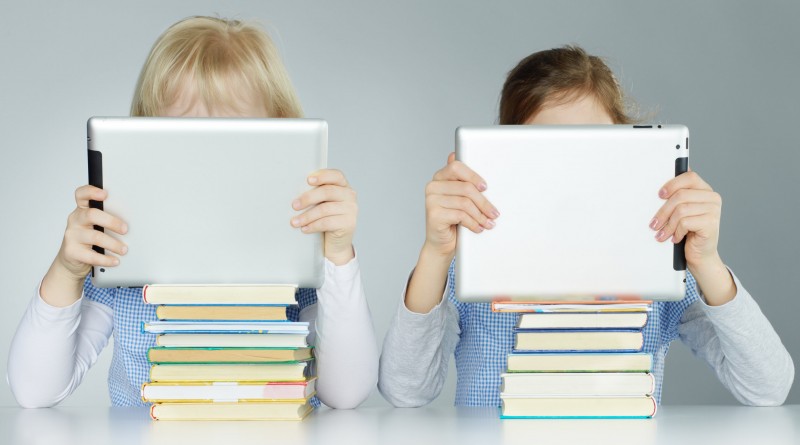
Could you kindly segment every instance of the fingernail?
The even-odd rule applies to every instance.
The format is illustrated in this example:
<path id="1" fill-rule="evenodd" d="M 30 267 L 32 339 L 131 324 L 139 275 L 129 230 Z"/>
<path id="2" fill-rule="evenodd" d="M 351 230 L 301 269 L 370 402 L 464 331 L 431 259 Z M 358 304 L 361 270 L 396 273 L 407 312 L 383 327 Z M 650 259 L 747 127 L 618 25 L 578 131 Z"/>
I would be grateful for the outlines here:
<path id="1" fill-rule="evenodd" d="M 121 250 L 121 251 L 123 255 L 127 253 L 128 252 L 128 248 L 127 246 L 123 246 Z"/>
<path id="2" fill-rule="evenodd" d="M 490 212 L 493 219 L 495 219 L 499 217 L 500 215 L 499 211 L 495 209 Z"/>
<path id="3" fill-rule="evenodd" d="M 304 226 L 300 229 L 304 232 L 308 232 L 310 230 L 309 226 Z"/>
<path id="4" fill-rule="evenodd" d="M 300 208 L 300 201 L 301 200 L 297 199 L 292 202 L 292 207 L 297 210 L 298 209 Z"/>
<path id="5" fill-rule="evenodd" d="M 663 237 L 665 233 L 664 230 L 660 230 L 655 236 L 656 240 L 658 240 L 660 241 L 662 237 Z"/>
<path id="6" fill-rule="evenodd" d="M 668 197 L 667 196 L 667 192 L 666 188 L 661 188 L 658 193 L 659 197 L 664 198 Z"/>
<path id="7" fill-rule="evenodd" d="M 308 177 L 308 183 L 311 184 L 316 184 L 318 182 L 318 178 L 315 176 L 312 176 Z"/>
<path id="8" fill-rule="evenodd" d="M 115 258 L 114 260 L 113 258 L 113 265 L 115 266 L 119 265 L 119 260 Z"/>
<path id="9" fill-rule="evenodd" d="M 298 227 L 299 225 L 299 220 L 298 218 L 295 218 L 291 219 L 291 225 L 295 227 Z"/>
<path id="10" fill-rule="evenodd" d="M 489 229 L 491 229 L 495 227 L 496 225 L 495 221 L 494 221 L 490 219 L 486 221 L 486 227 Z"/>
<path id="11" fill-rule="evenodd" d="M 656 217 L 654 217 L 651 221 L 649 225 L 649 226 L 652 230 L 656 230 L 656 229 L 658 226 L 658 221 Z"/>
<path id="12" fill-rule="evenodd" d="M 486 190 L 487 188 L 487 184 L 484 182 L 482 182 L 478 184 L 478 190 L 482 192 Z"/>
<path id="13" fill-rule="evenodd" d="M 128 229 L 128 228 L 127 224 L 123 224 L 121 228 L 123 234 L 127 233 Z"/>

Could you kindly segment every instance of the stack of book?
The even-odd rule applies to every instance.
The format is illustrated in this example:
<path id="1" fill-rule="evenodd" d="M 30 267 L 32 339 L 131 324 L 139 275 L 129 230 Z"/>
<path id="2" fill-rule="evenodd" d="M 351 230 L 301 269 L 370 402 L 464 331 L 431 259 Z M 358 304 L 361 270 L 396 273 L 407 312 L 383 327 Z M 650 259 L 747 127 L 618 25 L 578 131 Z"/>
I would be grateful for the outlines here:
<path id="1" fill-rule="evenodd" d="M 655 382 L 651 373 L 653 356 L 643 352 L 643 330 L 651 305 L 647 301 L 625 302 L 598 301 L 589 304 L 496 302 L 491 306 L 494 312 L 521 312 L 515 332 L 514 350 L 508 357 L 507 373 L 502 374 L 501 401 L 501 418 L 625 418 L 652 417 L 656 411 L 656 403 L 652 395 L 655 389 Z"/>
<path id="2" fill-rule="evenodd" d="M 300 420 L 313 409 L 310 400 L 315 393 L 312 348 L 307 344 L 308 323 L 287 321 L 287 308 L 295 303 L 296 287 L 289 286 L 153 286 L 143 288 L 144 303 L 159 305 L 156 311 L 158 321 L 141 324 L 143 333 L 156 334 L 156 346 L 149 349 L 148 358 L 151 363 L 150 382 L 144 384 L 141 391 L 143 401 L 152 402 L 151 418 L 159 420 Z"/>

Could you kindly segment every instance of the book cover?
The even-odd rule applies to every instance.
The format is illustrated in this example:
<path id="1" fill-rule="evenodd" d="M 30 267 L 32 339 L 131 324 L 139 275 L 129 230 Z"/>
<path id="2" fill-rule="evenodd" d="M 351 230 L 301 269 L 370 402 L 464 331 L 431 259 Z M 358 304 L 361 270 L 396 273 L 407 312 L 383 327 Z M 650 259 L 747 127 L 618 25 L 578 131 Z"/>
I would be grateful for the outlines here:
<path id="1" fill-rule="evenodd" d="M 652 355 L 644 352 L 632 353 L 615 353 L 593 352 L 569 353 L 561 352 L 557 353 L 529 352 L 516 351 L 508 355 L 507 366 L 508 372 L 645 372 L 652 372 Z"/>
<path id="2" fill-rule="evenodd" d="M 596 396 L 621 397 L 643 396 L 652 395 L 655 390 L 655 380 L 652 374 L 646 373 L 507 373 L 501 375 L 501 395 L 512 396 L 522 396 L 529 395 L 541 397 L 548 396 L 570 396 L 574 397 L 587 395 Z"/>
<path id="3" fill-rule="evenodd" d="M 289 285 L 262 286 L 246 285 L 144 285 L 142 294 L 145 303 L 166 305 L 175 304 L 185 305 L 190 304 L 204 305 L 215 304 L 226 304 L 230 305 L 241 304 L 274 304 L 291 305 L 296 304 L 295 295 L 298 287 Z"/>
<path id="4" fill-rule="evenodd" d="M 300 348 L 237 347 L 217 348 L 209 347 L 197 347 L 193 348 L 156 346 L 148 349 L 148 359 L 152 364 L 166 363 L 202 364 L 241 363 L 284 362 L 300 361 L 312 358 L 312 347 Z"/>
<path id="5" fill-rule="evenodd" d="M 177 334 L 161 334 L 156 336 L 155 346 L 180 347 L 304 347 L 308 346 L 306 333 L 284 334 L 238 334 L 234 333 L 214 334 L 182 333 Z"/>
<path id="6" fill-rule="evenodd" d="M 250 382 L 273 381 L 301 381 L 310 376 L 311 369 L 309 365 L 310 359 L 305 361 L 274 363 L 246 364 L 152 364 L 150 371 L 150 382 L 205 382 L 209 381 L 222 382 Z"/>
<path id="7" fill-rule="evenodd" d="M 215 334 L 219 333 L 242 334 L 309 334 L 308 322 L 271 321 L 267 322 L 237 321 L 208 321 L 202 322 L 180 321 L 153 321 L 140 323 L 142 333 L 161 334 L 184 333 Z"/>
<path id="8" fill-rule="evenodd" d="M 626 300 L 614 301 L 598 300 L 596 301 L 573 302 L 563 301 L 555 301 L 547 302 L 543 301 L 535 302 L 495 301 L 491 303 L 492 312 L 544 313 L 548 313 L 577 312 L 581 313 L 604 312 L 646 312 L 652 309 L 652 301 L 646 300 Z"/>
<path id="9" fill-rule="evenodd" d="M 636 352 L 641 351 L 643 344 L 643 336 L 641 330 L 525 330 L 515 329 L 515 351 L 545 352 L 564 351 L 562 352 L 591 351 L 601 352 L 612 351 L 619 352 L 623 351 Z"/>
<path id="10" fill-rule="evenodd" d="M 632 397 L 540 397 L 518 396 L 501 396 L 501 419 L 533 418 L 553 418 L 576 419 L 599 418 L 649 418 L 655 416 L 657 409 L 656 401 L 652 396 Z"/>
<path id="11" fill-rule="evenodd" d="M 648 320 L 647 312 L 595 312 L 593 313 L 525 313 L 520 315 L 517 325 L 520 329 L 637 329 L 642 329 Z"/>
<path id="12" fill-rule="evenodd" d="M 289 402 L 258 402 L 236 403 L 156 403 L 151 406 L 150 413 L 152 420 L 202 420 L 206 421 L 225 420 L 301 420 L 309 414 L 313 409 L 309 401 L 298 402 L 293 401 Z"/>
<path id="13" fill-rule="evenodd" d="M 143 402 L 152 402 L 156 403 L 167 402 L 231 402 L 286 401 L 302 402 L 313 396 L 316 391 L 316 378 L 314 377 L 303 381 L 291 382 L 153 382 L 142 384 L 141 393 Z"/>
<path id="14" fill-rule="evenodd" d="M 268 321 L 287 321 L 286 309 L 289 305 L 159 305 L 156 310 L 156 315 L 159 320 L 207 321 L 212 320 Z"/>

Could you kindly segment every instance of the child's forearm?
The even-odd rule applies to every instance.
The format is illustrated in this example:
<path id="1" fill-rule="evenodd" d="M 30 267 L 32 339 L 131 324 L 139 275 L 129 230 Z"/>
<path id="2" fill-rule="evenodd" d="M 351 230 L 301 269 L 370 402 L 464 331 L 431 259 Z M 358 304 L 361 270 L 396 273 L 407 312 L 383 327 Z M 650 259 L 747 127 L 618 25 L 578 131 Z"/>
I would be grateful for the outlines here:
<path id="1" fill-rule="evenodd" d="M 385 337 L 380 360 L 379 390 L 387 401 L 396 407 L 415 407 L 428 404 L 440 394 L 447 377 L 448 364 L 459 338 L 460 331 L 457 310 L 445 299 L 424 314 L 413 312 L 401 301 L 396 314 Z"/>
<path id="2" fill-rule="evenodd" d="M 40 291 L 41 298 L 50 305 L 56 307 L 66 307 L 75 303 L 81 296 L 85 277 L 76 277 L 60 264 L 58 258 L 55 259 L 42 281 Z"/>
<path id="3" fill-rule="evenodd" d="M 775 330 L 745 288 L 738 281 L 734 283 L 738 294 L 726 304 L 719 306 L 706 305 L 699 301 L 689 307 L 681 318 L 680 333 L 681 340 L 691 348 L 694 354 L 707 361 L 725 387 L 742 403 L 749 405 L 779 405 L 786 399 L 794 379 L 794 367 L 792 359 Z"/>
<path id="4" fill-rule="evenodd" d="M 421 250 L 417 264 L 408 283 L 405 299 L 405 305 L 410 311 L 421 314 L 427 313 L 441 302 L 445 291 L 448 270 L 453 259 L 452 255 L 444 255 L 431 251 L 424 246 Z"/>
<path id="5" fill-rule="evenodd" d="M 307 306 L 301 313 L 301 319 L 308 319 L 313 323 L 315 331 L 315 356 L 317 360 L 317 394 L 320 400 L 329 407 L 345 409 L 355 408 L 367 398 L 375 387 L 378 379 L 378 347 L 369 309 L 363 288 L 357 259 L 353 258 L 349 263 L 338 266 L 326 261 L 326 276 L 324 285 L 317 292 L 316 316 L 310 316 L 306 313 L 313 309 Z"/>
<path id="6" fill-rule="evenodd" d="M 107 343 L 113 329 L 113 315 L 110 307 L 91 301 L 79 301 L 68 307 L 55 307 L 48 304 L 37 293 L 30 303 L 10 345 L 7 374 L 11 389 L 18 403 L 24 407 L 46 407 L 56 405 L 76 389 L 88 369 L 92 366 Z"/>
<path id="7" fill-rule="evenodd" d="M 720 306 L 730 301 L 735 297 L 737 290 L 735 283 L 728 269 L 724 264 L 719 256 L 697 265 L 690 265 L 689 268 L 696 281 L 698 286 L 702 293 L 707 304 L 711 306 Z"/>

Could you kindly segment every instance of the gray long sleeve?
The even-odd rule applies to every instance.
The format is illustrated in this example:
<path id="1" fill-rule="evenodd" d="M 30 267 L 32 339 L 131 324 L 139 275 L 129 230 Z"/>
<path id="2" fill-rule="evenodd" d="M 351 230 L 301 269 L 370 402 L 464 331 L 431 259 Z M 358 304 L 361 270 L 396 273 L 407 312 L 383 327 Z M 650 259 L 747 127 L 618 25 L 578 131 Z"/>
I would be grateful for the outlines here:
<path id="1" fill-rule="evenodd" d="M 743 404 L 757 406 L 779 406 L 785 401 L 794 380 L 794 367 L 792 359 L 774 329 L 750 294 L 732 273 L 738 291 L 733 300 L 721 306 L 709 306 L 702 301 L 698 301 L 687 308 L 682 317 L 679 332 L 680 338 L 696 356 L 705 360 L 712 368 L 723 385 Z"/>
<path id="2" fill-rule="evenodd" d="M 426 314 L 414 313 L 405 306 L 403 298 L 386 335 L 380 360 L 378 389 L 387 401 L 397 407 L 416 407 L 426 405 L 435 399 L 441 392 L 447 375 L 448 362 L 460 338 L 459 317 L 456 308 L 446 297 L 450 284 L 448 280 L 442 301 Z"/>
<path id="3" fill-rule="evenodd" d="M 707 361 L 725 387 L 743 404 L 765 406 L 782 404 L 787 396 L 794 378 L 794 366 L 791 358 L 771 325 L 750 295 L 732 273 L 737 287 L 737 294 L 732 301 L 722 306 L 712 307 L 701 301 L 690 306 L 682 316 L 679 332 L 681 340 L 688 345 L 695 355 Z M 402 301 L 386 335 L 380 361 L 379 390 L 392 405 L 399 407 L 413 407 L 428 404 L 439 395 L 446 377 L 449 358 L 460 338 L 459 317 L 455 306 L 445 297 L 441 303 L 426 314 L 411 313 Z"/>

